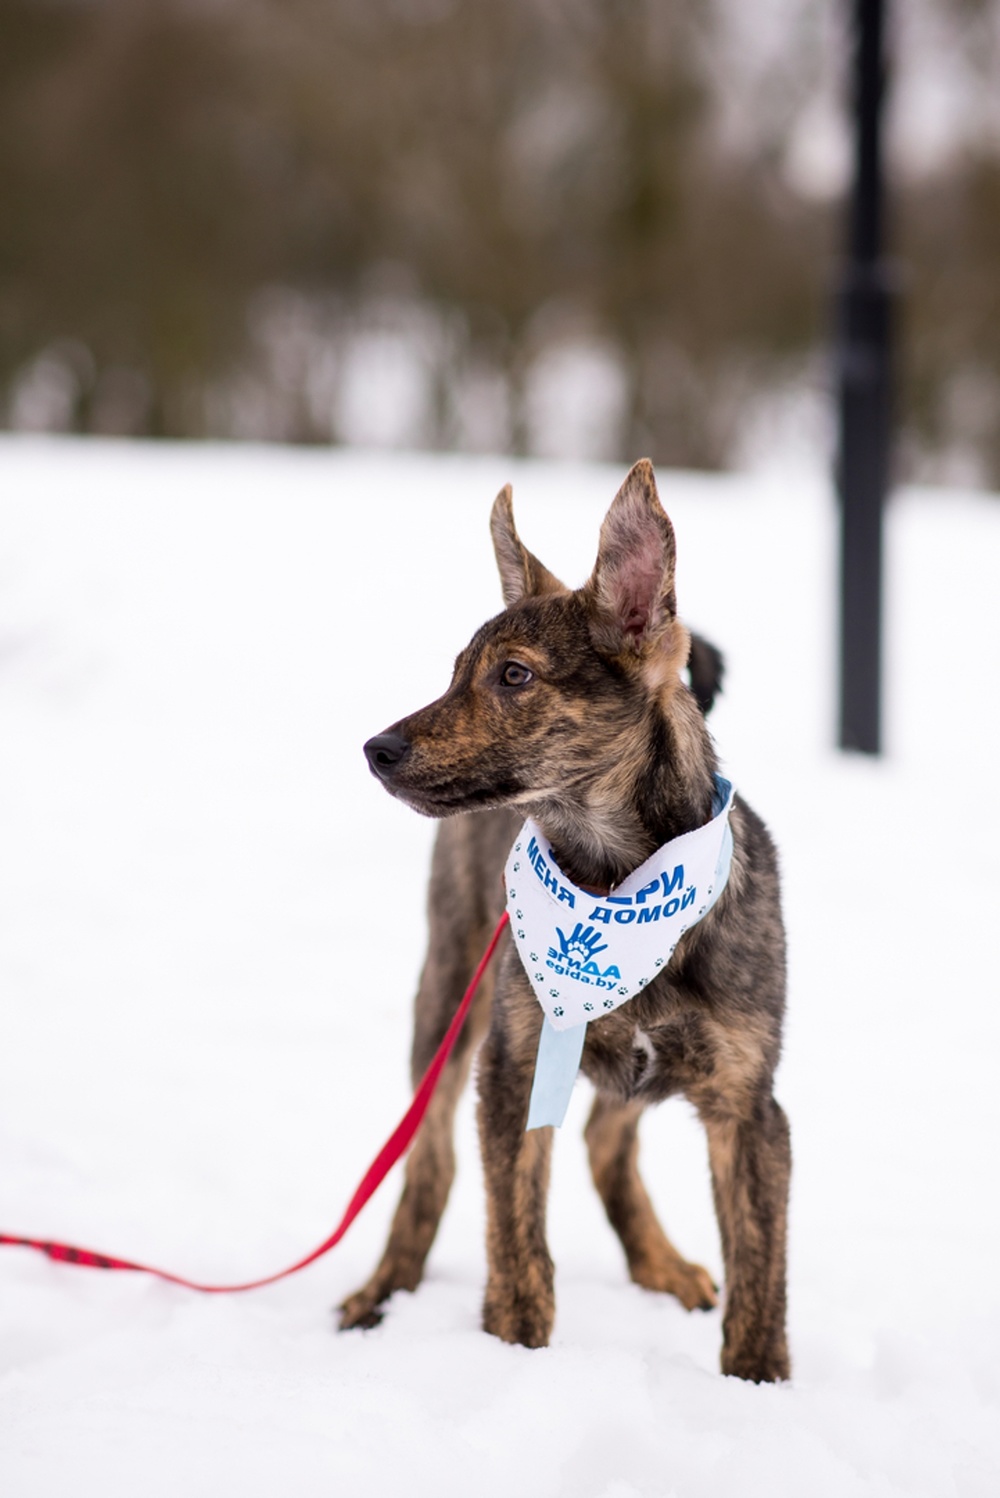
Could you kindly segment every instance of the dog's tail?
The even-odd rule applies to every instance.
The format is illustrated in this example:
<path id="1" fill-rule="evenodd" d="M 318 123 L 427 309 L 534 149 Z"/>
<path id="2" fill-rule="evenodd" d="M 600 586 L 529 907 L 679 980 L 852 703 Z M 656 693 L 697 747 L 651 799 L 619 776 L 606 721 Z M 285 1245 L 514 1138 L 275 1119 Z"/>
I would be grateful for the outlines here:
<path id="1" fill-rule="evenodd" d="M 723 656 L 717 647 L 699 635 L 692 633 L 688 667 L 688 672 L 691 690 L 703 714 L 707 715 L 722 687 L 725 665 Z"/>

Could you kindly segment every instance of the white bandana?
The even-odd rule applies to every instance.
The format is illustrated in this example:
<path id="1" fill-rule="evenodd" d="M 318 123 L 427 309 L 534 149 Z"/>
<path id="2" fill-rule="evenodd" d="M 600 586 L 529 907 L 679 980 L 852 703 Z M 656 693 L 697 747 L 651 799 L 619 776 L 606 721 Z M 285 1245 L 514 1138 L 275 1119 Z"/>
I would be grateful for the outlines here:
<path id="1" fill-rule="evenodd" d="M 717 775 L 712 819 L 705 825 L 668 842 L 607 896 L 596 896 L 575 885 L 558 867 L 542 830 L 528 818 L 508 858 L 505 874 L 511 930 L 533 990 L 545 1013 L 527 1128 L 561 1123 L 579 1064 L 587 1022 L 615 1010 L 648 985 L 668 961 L 682 935 L 714 905 L 727 881 L 732 849 L 729 815 L 734 794 L 731 784 Z"/>

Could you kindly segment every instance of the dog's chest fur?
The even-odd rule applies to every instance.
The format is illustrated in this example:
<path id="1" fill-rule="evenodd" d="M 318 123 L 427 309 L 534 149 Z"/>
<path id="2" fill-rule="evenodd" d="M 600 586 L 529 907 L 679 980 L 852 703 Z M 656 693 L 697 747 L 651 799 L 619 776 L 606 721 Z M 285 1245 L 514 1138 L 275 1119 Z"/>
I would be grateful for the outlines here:
<path id="1" fill-rule="evenodd" d="M 768 1031 L 735 1024 L 714 1013 L 710 1000 L 696 996 L 667 973 L 613 1014 L 590 1023 L 580 1069 L 600 1093 L 624 1102 L 656 1103 L 681 1094 L 698 1105 L 715 1105 L 737 1084 L 742 1091 L 748 1073 L 758 1074 L 768 1067 Z"/>
<path id="2" fill-rule="evenodd" d="M 713 1069 L 711 1047 L 700 1018 L 692 1007 L 667 990 L 661 1003 L 655 1005 L 652 1016 L 644 1014 L 645 1025 L 629 1014 L 631 1004 L 624 1006 L 617 1026 L 613 1016 L 599 1021 L 590 1028 L 582 1065 L 583 1071 L 599 1090 L 627 1102 L 638 1097 L 652 1103 L 689 1090 L 699 1078 L 709 1077 Z M 648 999 L 644 1008 L 654 1008 Z"/>

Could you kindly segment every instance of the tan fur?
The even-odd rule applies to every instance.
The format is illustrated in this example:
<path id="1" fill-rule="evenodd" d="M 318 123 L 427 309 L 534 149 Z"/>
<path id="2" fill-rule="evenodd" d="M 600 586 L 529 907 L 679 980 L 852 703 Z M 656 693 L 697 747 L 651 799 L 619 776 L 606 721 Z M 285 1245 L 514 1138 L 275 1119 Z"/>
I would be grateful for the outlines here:
<path id="1" fill-rule="evenodd" d="M 689 631 L 677 620 L 658 648 L 642 664 L 642 677 L 651 695 L 660 698 L 666 710 L 667 702 L 682 686 L 681 674 L 689 657 L 691 648 L 691 637 Z"/>
<path id="2" fill-rule="evenodd" d="M 599 1095 L 595 1100 L 585 1132 L 592 1176 L 610 1221 L 623 1244 L 631 1278 L 646 1289 L 674 1295 L 686 1309 L 709 1309 L 717 1304 L 717 1290 L 707 1270 L 684 1260 L 662 1229 L 638 1172 L 638 1123 L 644 1109 L 642 1102 L 619 1104 Z"/>

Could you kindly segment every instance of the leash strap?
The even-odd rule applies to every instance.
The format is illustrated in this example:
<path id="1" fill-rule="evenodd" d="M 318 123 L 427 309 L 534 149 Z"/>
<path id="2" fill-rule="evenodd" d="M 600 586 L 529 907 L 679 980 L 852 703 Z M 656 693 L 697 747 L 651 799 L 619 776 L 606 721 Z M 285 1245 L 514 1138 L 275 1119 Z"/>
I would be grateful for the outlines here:
<path id="1" fill-rule="evenodd" d="M 143 1263 L 118 1258 L 56 1241 L 0 1234 L 0 1245 L 29 1247 L 45 1254 L 53 1260 L 97 1269 L 139 1271 L 180 1286 L 205 1293 L 236 1293 L 266 1286 L 291 1276 L 319 1259 L 336 1246 L 412 1141 L 421 1123 L 447 1060 L 463 1027 L 475 994 L 509 919 L 505 910 L 496 928 L 438 1050 L 418 1086 L 407 1111 L 366 1172 L 337 1227 L 317 1248 L 290 1266 L 268 1276 L 238 1284 L 206 1284 Z"/>

